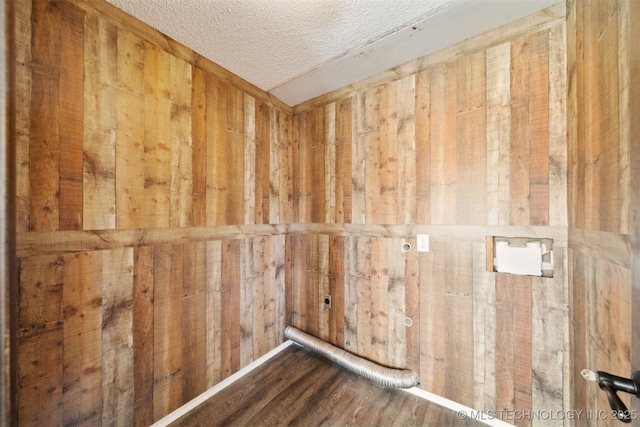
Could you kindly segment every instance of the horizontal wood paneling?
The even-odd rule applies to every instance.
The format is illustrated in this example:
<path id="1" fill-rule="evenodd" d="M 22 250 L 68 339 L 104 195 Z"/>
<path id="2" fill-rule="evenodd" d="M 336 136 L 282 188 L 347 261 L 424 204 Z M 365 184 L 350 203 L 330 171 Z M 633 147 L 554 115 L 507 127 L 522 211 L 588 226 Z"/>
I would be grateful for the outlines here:
<path id="1" fill-rule="evenodd" d="M 16 76 L 15 125 L 16 143 L 17 233 L 20 280 L 18 359 L 18 417 L 21 425 L 149 425 L 282 342 L 286 316 L 285 279 L 285 233 L 293 219 L 292 110 L 287 106 L 103 1 L 63 0 L 55 2 L 15 1 Z"/>

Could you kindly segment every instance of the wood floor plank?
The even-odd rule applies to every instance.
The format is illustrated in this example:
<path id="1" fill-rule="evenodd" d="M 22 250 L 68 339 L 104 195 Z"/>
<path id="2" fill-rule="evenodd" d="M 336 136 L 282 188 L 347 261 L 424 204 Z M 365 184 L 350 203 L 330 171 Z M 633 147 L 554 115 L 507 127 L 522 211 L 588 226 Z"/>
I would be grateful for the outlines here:
<path id="1" fill-rule="evenodd" d="M 455 412 L 403 390 L 381 387 L 296 345 L 292 345 L 218 393 L 189 413 L 172 423 L 172 427 L 245 425 L 258 426 L 286 425 L 291 426 L 409 426 L 438 425 L 474 427 L 484 425 L 477 420 L 459 420 Z"/>

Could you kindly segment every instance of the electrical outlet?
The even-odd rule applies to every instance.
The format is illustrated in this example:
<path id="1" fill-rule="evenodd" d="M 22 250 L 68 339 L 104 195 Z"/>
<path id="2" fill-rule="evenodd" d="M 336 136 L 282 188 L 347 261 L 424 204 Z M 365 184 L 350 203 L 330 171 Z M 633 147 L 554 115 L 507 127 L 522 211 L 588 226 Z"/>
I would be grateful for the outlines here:
<path id="1" fill-rule="evenodd" d="M 425 234 L 417 234 L 417 251 L 420 252 L 429 252 L 429 235 Z"/>

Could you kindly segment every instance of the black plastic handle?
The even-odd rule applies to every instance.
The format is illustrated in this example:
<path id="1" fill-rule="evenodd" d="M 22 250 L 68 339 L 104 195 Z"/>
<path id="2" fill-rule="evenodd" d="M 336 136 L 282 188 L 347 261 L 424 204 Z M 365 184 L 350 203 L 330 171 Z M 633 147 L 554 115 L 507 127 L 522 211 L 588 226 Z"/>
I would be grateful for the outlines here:
<path id="1" fill-rule="evenodd" d="M 617 419 L 625 423 L 631 423 L 631 418 L 630 413 L 625 405 L 617 394 L 617 389 L 615 385 L 610 381 L 606 379 L 600 379 L 599 384 L 600 388 L 604 391 L 607 396 L 609 404 L 613 412 Z"/>

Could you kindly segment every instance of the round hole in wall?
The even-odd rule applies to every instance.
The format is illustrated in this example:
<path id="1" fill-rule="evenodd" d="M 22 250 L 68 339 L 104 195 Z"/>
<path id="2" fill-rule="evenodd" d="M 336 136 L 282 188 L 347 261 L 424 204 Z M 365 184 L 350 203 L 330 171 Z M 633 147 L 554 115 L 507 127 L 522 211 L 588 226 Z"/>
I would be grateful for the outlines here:
<path id="1" fill-rule="evenodd" d="M 407 252 L 411 250 L 411 244 L 407 242 L 404 242 L 402 245 L 402 250 L 403 252 Z"/>
<path id="2" fill-rule="evenodd" d="M 409 317 L 405 317 L 403 320 L 403 324 L 408 327 L 412 326 L 412 319 Z"/>

